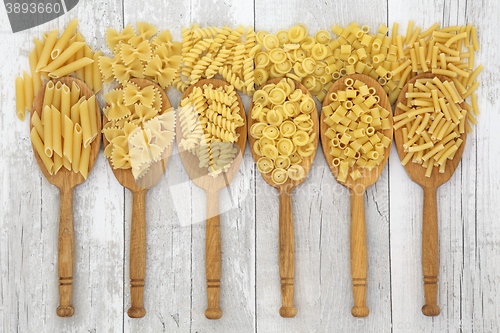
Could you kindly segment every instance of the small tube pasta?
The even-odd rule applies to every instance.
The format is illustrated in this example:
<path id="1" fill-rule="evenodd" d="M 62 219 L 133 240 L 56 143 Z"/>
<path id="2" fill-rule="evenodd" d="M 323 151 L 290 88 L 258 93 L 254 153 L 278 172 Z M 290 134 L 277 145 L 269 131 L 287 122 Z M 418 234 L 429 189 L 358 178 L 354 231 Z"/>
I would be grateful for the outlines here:
<path id="1" fill-rule="evenodd" d="M 61 114 L 53 105 L 51 108 L 52 115 L 51 113 L 52 125 L 52 148 L 55 154 L 57 154 L 61 158 L 63 154 L 62 150 L 61 123 Z"/>
<path id="2" fill-rule="evenodd" d="M 48 64 L 49 58 L 51 57 L 51 53 L 56 43 L 59 30 L 60 29 L 54 29 L 48 34 L 47 39 L 43 45 L 43 48 L 39 57 L 37 66 L 36 67 L 36 71 L 38 72 L 44 67 Z"/>
<path id="3" fill-rule="evenodd" d="M 73 148 L 72 152 L 73 156 L 72 165 L 73 171 L 77 173 L 79 172 L 80 164 L 80 160 L 82 149 L 82 131 L 81 126 L 77 123 L 76 122 L 74 126 L 73 139 Z"/>
<path id="4" fill-rule="evenodd" d="M 91 146 L 90 145 L 82 149 L 80 160 L 79 171 L 86 180 L 88 176 L 89 159 L 90 159 Z"/>
<path id="5" fill-rule="evenodd" d="M 73 157 L 73 140 L 74 128 L 73 123 L 70 118 L 66 115 L 65 115 L 63 119 L 64 125 L 64 134 L 63 153 L 63 157 L 66 158 L 71 164 Z"/>
<path id="6" fill-rule="evenodd" d="M 71 63 L 61 67 L 54 71 L 50 73 L 49 72 L 49 77 L 53 78 L 57 78 L 68 75 L 69 74 L 87 66 L 90 66 L 90 70 L 92 68 L 91 64 L 95 61 L 91 58 L 84 57 Z"/>
<path id="7" fill-rule="evenodd" d="M 54 46 L 51 52 L 51 57 L 52 59 L 56 59 L 64 49 L 66 45 L 75 31 L 78 24 L 78 19 L 76 18 L 69 23 L 59 39 Z"/>
<path id="8" fill-rule="evenodd" d="M 85 100 L 80 104 L 79 109 L 80 119 L 82 130 L 82 138 L 83 148 L 85 148 L 90 145 L 90 144 L 92 140 L 92 130 L 90 120 L 89 110 L 88 105 L 88 101 Z"/>
<path id="9" fill-rule="evenodd" d="M 52 145 L 53 141 L 52 120 L 52 111 L 51 106 L 46 105 L 48 106 L 43 107 L 42 114 L 44 129 L 44 151 L 46 156 L 48 157 L 52 157 L 53 151 Z"/>

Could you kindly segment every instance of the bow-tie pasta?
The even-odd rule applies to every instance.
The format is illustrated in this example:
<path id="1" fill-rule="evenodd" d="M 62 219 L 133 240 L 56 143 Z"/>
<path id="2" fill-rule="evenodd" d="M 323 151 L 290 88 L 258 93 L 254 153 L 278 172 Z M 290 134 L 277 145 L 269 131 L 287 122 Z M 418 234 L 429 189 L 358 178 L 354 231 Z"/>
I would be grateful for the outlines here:
<path id="1" fill-rule="evenodd" d="M 103 111 L 109 121 L 101 130 L 109 143 L 105 148 L 104 155 L 109 158 L 114 168 L 131 169 L 133 175 L 137 180 L 146 174 L 151 164 L 165 157 L 166 149 L 174 141 L 175 115 L 172 107 L 162 111 L 162 96 L 158 89 L 152 85 L 142 88 L 127 80 L 121 89 L 115 89 L 104 96 L 107 104 Z"/>

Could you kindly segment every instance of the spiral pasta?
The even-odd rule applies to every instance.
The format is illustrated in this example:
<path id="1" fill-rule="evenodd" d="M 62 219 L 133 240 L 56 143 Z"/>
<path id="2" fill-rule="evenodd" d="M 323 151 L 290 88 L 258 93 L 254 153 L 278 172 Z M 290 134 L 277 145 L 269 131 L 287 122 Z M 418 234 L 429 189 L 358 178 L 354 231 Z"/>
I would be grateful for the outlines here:
<path id="1" fill-rule="evenodd" d="M 212 84 L 201 87 L 193 86 L 193 91 L 181 101 L 181 107 L 179 111 L 179 116 L 183 137 L 178 144 L 199 158 L 199 168 L 206 168 L 209 175 L 214 177 L 228 170 L 237 153 L 236 143 L 238 139 L 237 128 L 245 124 L 239 113 L 240 109 L 236 91 L 232 85 L 214 88 Z"/>
<path id="2" fill-rule="evenodd" d="M 234 86 L 238 90 L 251 96 L 255 90 L 254 83 L 255 85 L 253 60 L 257 51 L 256 44 L 256 35 L 252 26 L 246 29 L 241 26 L 235 29 L 232 29 L 226 26 L 222 28 L 216 27 L 201 28 L 195 25 L 188 28 L 182 28 L 182 63 L 181 76 L 180 80 L 174 80 L 174 86 L 180 90 L 184 89 L 188 85 L 193 84 L 204 78 L 211 78 L 218 74 L 222 75 L 224 79 Z"/>
<path id="3" fill-rule="evenodd" d="M 275 84 L 268 84 L 261 89 L 256 91 L 253 96 L 253 108 L 250 116 L 257 121 L 250 127 L 250 135 L 256 139 L 253 149 L 256 154 L 261 157 L 257 162 L 257 167 L 259 171 L 266 174 L 271 173 L 271 178 L 275 184 L 282 184 L 288 180 L 302 180 L 305 176 L 305 171 L 300 164 L 304 158 L 315 152 L 315 147 L 313 142 L 316 138 L 316 133 L 314 133 L 313 122 L 310 115 L 312 111 L 308 108 L 300 108 L 301 102 L 309 105 L 310 101 L 314 107 L 314 102 L 311 97 L 297 88 L 293 80 L 286 78 Z"/>

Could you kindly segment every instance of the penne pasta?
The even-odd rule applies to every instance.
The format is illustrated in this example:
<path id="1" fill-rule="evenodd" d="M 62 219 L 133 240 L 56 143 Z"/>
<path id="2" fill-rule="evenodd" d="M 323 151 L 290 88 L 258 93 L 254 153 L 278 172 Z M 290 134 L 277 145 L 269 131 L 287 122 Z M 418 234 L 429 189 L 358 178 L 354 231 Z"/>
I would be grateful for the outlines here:
<path id="1" fill-rule="evenodd" d="M 84 51 L 85 58 L 92 59 L 92 62 L 91 62 L 84 67 L 84 75 L 85 79 L 84 80 L 87 85 L 92 89 L 93 89 L 93 67 L 92 63 L 94 62 L 93 58 L 93 53 L 89 46 L 85 44 Z"/>
<path id="2" fill-rule="evenodd" d="M 82 130 L 82 139 L 83 147 L 85 148 L 90 145 L 90 144 L 92 140 L 92 131 L 90 123 L 90 118 L 89 114 L 88 101 L 85 100 L 80 104 L 79 109 L 80 119 Z"/>
<path id="3" fill-rule="evenodd" d="M 59 156 L 60 157 L 62 157 L 63 153 L 62 152 L 61 119 L 61 114 L 53 105 L 51 108 L 52 115 L 51 113 L 52 125 L 52 146 L 53 152 Z M 58 170 L 58 168 L 54 168 L 54 169 L 55 174 Z M 61 160 L 61 167 L 62 165 L 62 158 Z"/>
<path id="4" fill-rule="evenodd" d="M 98 135 L 97 122 L 96 101 L 95 95 L 93 95 L 88 101 L 88 110 L 90 123 L 91 131 L 91 137 L 93 141 L 97 136 Z"/>
<path id="5" fill-rule="evenodd" d="M 53 142 L 52 137 L 53 136 L 52 129 L 52 111 L 51 106 L 47 105 L 42 109 L 42 116 L 44 128 L 44 152 L 47 157 L 52 157 L 53 152 L 52 143 Z"/>
<path id="6" fill-rule="evenodd" d="M 80 48 L 75 55 L 75 59 L 74 61 L 76 62 L 85 57 L 85 50 L 84 48 Z M 76 77 L 82 80 L 84 80 L 85 79 L 84 74 L 84 68 L 82 67 L 75 70 Z M 76 42 L 85 42 L 85 40 L 78 30 L 76 33 Z"/>
<path id="7" fill-rule="evenodd" d="M 32 128 L 30 135 L 30 136 L 33 146 L 44 164 L 49 174 L 53 174 L 53 166 L 54 164 L 51 158 L 48 157 L 45 153 L 45 151 L 44 144 L 38 134 L 36 129 Z"/>
<path id="8" fill-rule="evenodd" d="M 81 126 L 77 123 L 76 122 L 74 126 L 73 139 L 73 151 L 72 149 L 73 158 L 72 163 L 73 171 L 77 173 L 79 172 L 80 163 L 80 159 L 82 150 L 82 131 Z"/>
<path id="9" fill-rule="evenodd" d="M 82 149 L 80 160 L 79 171 L 86 180 L 88 176 L 88 170 L 90 155 L 91 150 L 91 146 L 90 145 Z"/>
<path id="10" fill-rule="evenodd" d="M 74 125 L 70 118 L 66 115 L 65 115 L 63 119 L 64 129 L 64 134 L 63 157 L 66 158 L 71 164 L 73 157 L 73 141 Z"/>
<path id="11" fill-rule="evenodd" d="M 44 131 L 42 123 L 39 116 L 38 112 L 34 112 L 31 121 L 32 123 L 34 128 L 36 129 L 38 135 L 41 139 L 43 142 L 44 138 Z"/>
<path id="12" fill-rule="evenodd" d="M 69 23 L 59 39 L 55 45 L 51 53 L 51 58 L 54 59 L 61 55 L 68 42 L 75 31 L 78 24 L 78 19 L 75 18 Z"/>
<path id="13" fill-rule="evenodd" d="M 100 70 L 99 66 L 99 62 L 98 60 L 102 53 L 102 51 L 99 51 L 93 55 L 94 62 L 92 66 L 93 70 L 92 74 L 93 80 L 93 89 L 95 94 L 96 94 L 101 90 L 102 86 L 102 82 Z"/>
<path id="14" fill-rule="evenodd" d="M 70 90 L 68 86 L 64 84 L 61 90 L 61 109 L 60 107 L 61 116 L 62 134 L 64 138 L 66 132 L 65 127 L 66 126 L 64 120 L 65 116 L 70 117 L 71 113 L 71 98 L 70 94 L 71 94 Z"/>
<path id="15" fill-rule="evenodd" d="M 86 45 L 84 42 L 75 42 L 72 44 L 67 48 L 56 58 L 49 64 L 46 66 L 40 69 L 40 71 L 48 72 L 52 72 L 61 67 L 74 55 L 75 55 L 77 51 Z M 53 52 L 56 51 L 55 49 Z"/>
<path id="16" fill-rule="evenodd" d="M 38 57 L 36 52 L 36 48 L 30 53 L 29 58 L 29 60 L 31 76 L 33 81 L 33 86 L 34 96 L 42 87 L 41 75 L 36 70 L 36 66 L 38 62 Z"/>
<path id="17" fill-rule="evenodd" d="M 25 107 L 26 109 L 25 101 L 24 82 L 22 77 L 18 76 L 15 81 L 16 99 L 16 113 L 18 117 L 21 121 L 24 121 L 25 115 Z"/>
<path id="18" fill-rule="evenodd" d="M 48 64 L 51 53 L 56 43 L 59 30 L 60 29 L 53 29 L 48 35 L 47 39 L 44 44 L 40 55 L 36 69 L 37 73 L 38 72 L 44 67 Z"/>
<path id="19" fill-rule="evenodd" d="M 48 74 L 50 78 L 57 78 L 68 75 L 69 74 L 85 67 L 86 66 L 91 66 L 91 65 L 94 61 L 94 60 L 90 58 L 84 57 L 74 62 L 61 67 L 54 71 Z"/>

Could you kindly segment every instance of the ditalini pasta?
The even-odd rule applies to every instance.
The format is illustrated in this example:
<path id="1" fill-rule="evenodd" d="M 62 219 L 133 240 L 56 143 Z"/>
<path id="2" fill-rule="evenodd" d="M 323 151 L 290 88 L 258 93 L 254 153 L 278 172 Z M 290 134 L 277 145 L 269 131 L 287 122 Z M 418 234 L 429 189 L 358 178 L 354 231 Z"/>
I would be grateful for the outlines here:
<path id="1" fill-rule="evenodd" d="M 74 19 L 68 25 L 59 38 L 58 37 L 59 29 L 53 30 L 43 38 L 43 42 L 35 38 L 34 39 L 35 46 L 29 55 L 30 75 L 24 71 L 23 77 L 24 91 L 24 110 L 22 112 L 16 109 L 19 118 L 23 121 L 26 108 L 29 112 L 32 106 L 34 97 L 43 85 L 41 77 L 46 79 L 57 78 L 75 73 L 77 77 L 85 81 L 96 93 L 102 88 L 102 80 L 96 60 L 100 57 L 101 51 L 94 53 L 86 43 L 82 35 L 76 30 L 78 23 L 78 19 Z M 90 70 L 87 79 L 83 73 L 87 66 Z M 19 96 L 19 94 L 16 87 L 16 96 Z M 56 105 L 57 110 L 61 108 Z M 20 107 L 19 100 L 17 105 Z"/>
<path id="2" fill-rule="evenodd" d="M 105 148 L 104 155 L 110 159 L 113 169 L 130 169 L 135 179 L 143 177 L 147 172 L 151 164 L 164 158 L 168 147 L 174 141 L 175 115 L 172 107 L 162 111 L 163 102 L 160 92 L 156 87 L 150 86 L 141 89 L 132 82 L 126 80 L 122 89 L 116 89 L 111 91 L 104 96 L 107 104 L 103 111 L 109 122 L 104 125 L 102 132 L 109 143 Z M 150 92 L 152 97 L 147 105 L 142 103 L 141 97 Z M 126 90 L 130 94 L 129 98 L 125 98 Z M 108 39 L 108 44 L 113 40 Z"/>
<path id="3" fill-rule="evenodd" d="M 92 135 L 94 128 L 97 133 L 97 119 L 95 94 L 87 101 L 84 96 L 80 98 L 80 88 L 74 81 L 71 88 L 59 81 L 55 86 L 53 81 L 49 81 L 46 85 L 41 116 L 35 111 L 32 116 L 33 129 L 30 136 L 34 147 L 47 168 L 49 174 L 55 174 L 63 167 L 69 171 L 80 172 L 85 179 L 87 178 L 90 153 L 90 144 L 98 135 Z M 85 121 L 85 135 L 83 135 L 81 119 Z M 79 113 L 84 112 L 83 118 Z M 71 115 L 71 109 L 75 113 Z M 90 115 L 91 111 L 95 115 Z"/>
<path id="4" fill-rule="evenodd" d="M 257 167 L 261 173 L 266 174 L 270 173 L 273 181 L 277 184 L 283 184 L 288 179 L 299 180 L 305 177 L 306 173 L 301 164 L 303 158 L 309 156 L 315 152 L 314 142 L 316 135 L 313 130 L 314 124 L 310 115 L 315 109 L 315 102 L 308 94 L 304 94 L 295 84 L 291 78 L 285 78 L 276 84 L 268 84 L 254 93 L 253 98 L 254 105 L 250 116 L 257 121 L 250 127 L 250 135 L 256 139 L 253 149 L 256 154 L 261 156 L 257 162 Z M 304 33 L 300 31 L 296 33 Z"/>
<path id="5" fill-rule="evenodd" d="M 158 34 L 158 29 L 152 25 L 144 22 L 137 22 L 138 35 L 134 30 L 131 25 L 126 26 L 119 34 L 115 29 L 108 28 L 106 35 L 106 40 L 109 48 L 113 53 L 113 58 L 99 56 L 99 68 L 105 83 L 110 83 L 115 79 L 123 84 L 130 78 L 146 78 L 158 83 L 164 90 L 174 83 L 175 79 L 178 78 L 181 61 L 181 42 L 172 42 L 172 38 L 168 29 Z"/>
<path id="6" fill-rule="evenodd" d="M 463 99 L 457 91 L 457 87 L 451 80 L 442 82 L 438 77 L 431 79 L 419 79 L 413 84 L 408 85 L 409 89 L 405 96 L 407 100 L 406 104 L 400 103 L 396 106 L 404 112 L 394 118 L 394 129 L 402 129 L 404 142 L 403 148 L 406 154 L 401 163 L 405 165 L 410 162 L 421 164 L 426 170 L 425 177 L 431 177 L 434 167 L 438 168 L 438 172 L 443 173 L 445 169 L 447 159 L 452 159 L 455 153 L 463 142 L 460 136 L 470 126 L 467 122 L 468 117 L 472 117 L 473 108 L 463 110 L 461 106 Z M 426 106 L 425 102 L 429 100 L 429 96 L 433 96 L 437 101 L 432 101 L 430 106 Z"/>
<path id="7" fill-rule="evenodd" d="M 359 169 L 349 171 L 354 165 L 370 170 L 380 164 L 385 159 L 385 148 L 389 147 L 392 139 L 383 135 L 383 130 L 390 129 L 390 122 L 388 117 L 391 111 L 384 108 L 377 103 L 379 98 L 375 93 L 375 89 L 367 87 L 363 82 L 349 78 L 345 80 L 346 90 L 340 90 L 331 94 L 332 103 L 324 107 L 322 111 L 325 116 L 325 123 L 329 126 L 325 134 L 329 139 L 330 155 L 334 156 L 333 165 L 339 167 L 337 181 L 346 182 L 350 176 L 354 181 L 362 176 Z"/>
<path id="8" fill-rule="evenodd" d="M 187 28 L 182 28 L 182 66 L 181 75 L 174 80 L 174 86 L 181 91 L 185 91 L 188 85 L 193 84 L 204 78 L 211 78 L 219 74 L 228 82 L 233 85 L 236 89 L 251 96 L 255 90 L 254 83 L 255 76 L 254 69 L 254 59 L 258 49 L 255 42 L 256 36 L 253 27 L 245 28 L 242 25 L 235 29 L 230 28 L 226 26 L 222 28 L 218 27 L 213 27 L 201 28 L 196 23 Z"/>
<path id="9" fill-rule="evenodd" d="M 235 87 L 230 85 L 215 88 L 210 84 L 202 87 L 194 87 L 192 92 L 188 96 L 181 100 L 181 107 L 178 112 L 183 135 L 179 145 L 199 158 L 199 167 L 207 169 L 209 175 L 215 178 L 221 173 L 228 170 L 238 151 L 235 144 L 239 137 L 235 129 L 244 125 L 244 120 L 240 114 L 240 108 Z"/>

